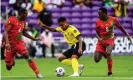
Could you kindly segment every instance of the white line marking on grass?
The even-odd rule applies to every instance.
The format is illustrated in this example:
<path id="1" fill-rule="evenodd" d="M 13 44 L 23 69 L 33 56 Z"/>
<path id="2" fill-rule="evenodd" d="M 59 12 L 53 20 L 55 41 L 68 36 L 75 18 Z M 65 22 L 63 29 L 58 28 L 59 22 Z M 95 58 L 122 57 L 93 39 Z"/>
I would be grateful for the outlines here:
<path id="1" fill-rule="evenodd" d="M 93 79 L 97 79 L 95 78 L 100 79 L 98 78 L 103 79 L 117 79 L 115 80 L 120 79 L 124 79 L 133 80 L 133 77 L 73 77 L 76 78 L 84 78 Z"/>
<path id="2" fill-rule="evenodd" d="M 72 78 L 82 78 L 95 79 L 100 79 L 98 78 L 103 79 L 117 79 L 115 80 L 120 79 L 124 79 L 133 80 L 133 77 L 69 77 Z M 22 78 L 26 78 L 35 77 L 37 76 L 1 76 L 1 78 L 20 78 L 21 77 Z M 63 77 L 61 78 L 65 78 L 67 77 Z"/>

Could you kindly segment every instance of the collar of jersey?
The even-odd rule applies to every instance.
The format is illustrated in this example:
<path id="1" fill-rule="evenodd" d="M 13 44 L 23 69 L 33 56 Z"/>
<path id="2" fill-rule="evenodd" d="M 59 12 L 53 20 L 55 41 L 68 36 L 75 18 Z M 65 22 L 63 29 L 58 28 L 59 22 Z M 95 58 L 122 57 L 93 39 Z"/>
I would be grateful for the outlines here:
<path id="1" fill-rule="evenodd" d="M 107 20 L 102 20 L 103 22 L 108 22 L 109 19 L 109 16 L 107 16 Z M 101 19 L 100 20 L 101 20 Z"/>

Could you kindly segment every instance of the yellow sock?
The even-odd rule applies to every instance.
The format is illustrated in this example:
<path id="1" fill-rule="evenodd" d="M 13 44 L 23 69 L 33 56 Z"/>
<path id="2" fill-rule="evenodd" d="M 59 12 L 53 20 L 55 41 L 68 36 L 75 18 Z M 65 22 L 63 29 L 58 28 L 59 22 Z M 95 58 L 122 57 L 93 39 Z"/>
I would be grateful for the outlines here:
<path id="1" fill-rule="evenodd" d="M 70 65 L 68 66 L 72 65 L 72 63 L 71 59 L 65 59 L 60 62 L 65 65 Z"/>
<path id="2" fill-rule="evenodd" d="M 74 73 L 78 73 L 78 60 L 76 58 L 72 58 L 72 67 L 74 71 Z"/>

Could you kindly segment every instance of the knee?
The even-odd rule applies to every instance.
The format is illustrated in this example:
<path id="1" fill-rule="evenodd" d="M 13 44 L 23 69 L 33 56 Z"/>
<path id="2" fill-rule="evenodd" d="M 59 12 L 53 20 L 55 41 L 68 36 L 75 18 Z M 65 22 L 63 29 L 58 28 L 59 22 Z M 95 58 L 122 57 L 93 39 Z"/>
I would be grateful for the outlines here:
<path id="1" fill-rule="evenodd" d="M 22 56 L 26 59 L 30 58 L 29 57 L 29 55 L 27 53 Z"/>
<path id="2" fill-rule="evenodd" d="M 99 57 L 94 57 L 94 60 L 97 64 L 101 59 Z"/>
<path id="3" fill-rule="evenodd" d="M 111 54 L 107 54 L 106 58 L 107 56 L 107 59 L 112 59 Z"/>
<path id="4" fill-rule="evenodd" d="M 58 61 L 60 62 L 65 59 L 61 57 L 58 57 Z"/>
<path id="5" fill-rule="evenodd" d="M 58 59 L 60 62 L 65 59 L 67 59 L 67 57 L 63 55 L 60 55 L 58 58 Z"/>
<path id="6" fill-rule="evenodd" d="M 6 68 L 9 72 L 12 68 L 12 65 L 6 65 Z"/>
<path id="7" fill-rule="evenodd" d="M 96 59 L 93 60 L 97 63 L 101 60 Z"/>
<path id="8" fill-rule="evenodd" d="M 13 63 L 12 61 L 5 61 L 6 63 L 6 68 L 8 71 L 12 69 Z"/>
<path id="9" fill-rule="evenodd" d="M 78 56 L 76 55 L 72 55 L 71 59 L 72 58 L 74 58 L 78 59 Z"/>
<path id="10" fill-rule="evenodd" d="M 100 53 L 96 52 L 95 51 L 94 60 L 97 64 L 102 58 L 102 55 Z"/>

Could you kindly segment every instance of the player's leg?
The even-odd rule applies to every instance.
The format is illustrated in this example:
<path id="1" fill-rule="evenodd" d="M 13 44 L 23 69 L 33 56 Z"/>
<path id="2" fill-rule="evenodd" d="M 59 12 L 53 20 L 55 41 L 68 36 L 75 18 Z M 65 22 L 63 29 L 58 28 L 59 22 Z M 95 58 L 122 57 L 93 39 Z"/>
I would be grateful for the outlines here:
<path id="1" fill-rule="evenodd" d="M 15 53 L 14 55 L 11 51 L 7 51 L 5 48 L 4 55 L 5 59 L 6 67 L 7 70 L 11 70 L 13 68 L 11 67 L 15 65 L 14 59 Z"/>
<path id="2" fill-rule="evenodd" d="M 94 61 L 97 63 L 101 60 L 103 55 L 99 52 L 96 51 L 94 54 Z"/>
<path id="3" fill-rule="evenodd" d="M 43 78 L 43 77 L 40 73 L 38 68 L 34 60 L 30 57 L 28 53 L 24 53 L 23 56 L 27 61 L 29 65 L 35 73 L 38 78 Z"/>
<path id="4" fill-rule="evenodd" d="M 96 49 L 94 55 L 94 61 L 97 63 L 101 60 L 103 55 L 105 54 L 103 53 L 106 53 L 104 45 L 99 42 L 96 44 Z"/>
<path id="5" fill-rule="evenodd" d="M 78 59 L 81 57 L 83 53 L 78 53 L 79 45 L 79 43 L 76 43 L 74 46 L 73 53 L 71 57 L 72 61 L 72 67 L 74 72 L 75 73 L 70 76 L 80 76 L 82 73 L 84 66 L 85 65 L 81 64 L 78 63 Z M 85 51 L 86 47 L 86 45 L 83 41 L 82 43 L 82 51 Z"/>
<path id="6" fill-rule="evenodd" d="M 69 49 L 66 51 L 58 57 L 58 59 L 62 64 L 71 66 L 72 64 L 72 60 L 70 59 L 72 55 L 72 51 L 73 50 Z"/>
<path id="7" fill-rule="evenodd" d="M 79 66 L 78 59 L 79 57 L 76 55 L 72 55 L 71 60 L 72 58 L 72 66 L 74 73 L 71 75 L 69 76 L 79 76 L 78 69 L 79 71 L 78 66 Z"/>
<path id="8" fill-rule="evenodd" d="M 79 64 L 78 68 L 78 72 L 81 77 L 82 72 L 83 74 L 84 65 L 83 64 Z M 86 45 L 84 41 L 82 43 L 82 55 L 83 53 L 86 49 Z M 79 56 L 80 58 L 80 55 Z"/>
<path id="9" fill-rule="evenodd" d="M 68 50 L 64 52 L 63 54 L 62 54 L 58 57 L 58 59 L 62 64 L 71 66 L 71 64 L 74 71 L 74 74 L 76 72 L 76 76 L 79 76 L 79 74 L 78 74 L 78 61 L 77 61 L 78 56 L 77 55 L 73 55 L 70 53 L 71 52 L 71 49 Z M 71 57 L 72 59 L 69 58 Z M 68 53 L 69 52 L 69 53 Z M 71 55 L 71 56 L 70 55 Z M 72 56 L 72 57 L 71 56 Z M 75 58 L 76 58 L 76 59 Z M 74 76 L 75 76 L 75 75 Z"/>
<path id="10" fill-rule="evenodd" d="M 17 45 L 17 52 L 24 57 L 27 61 L 29 65 L 35 73 L 38 78 L 43 78 L 43 77 L 40 73 L 38 68 L 37 67 L 36 63 L 35 62 L 29 55 L 27 50 L 24 44 L 25 43 L 21 43 Z"/>
<path id="11" fill-rule="evenodd" d="M 112 67 L 113 61 L 111 55 L 111 53 L 113 49 L 113 45 L 108 45 L 106 46 L 106 50 L 107 56 L 106 54 L 107 59 L 108 71 L 108 76 L 112 76 Z"/>
<path id="12" fill-rule="evenodd" d="M 54 59 L 55 55 L 55 47 L 53 43 L 52 42 L 51 49 L 52 56 Z"/>

